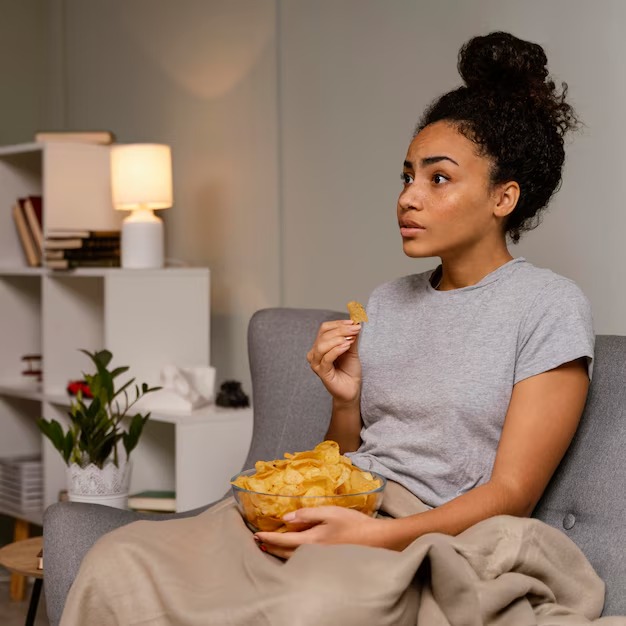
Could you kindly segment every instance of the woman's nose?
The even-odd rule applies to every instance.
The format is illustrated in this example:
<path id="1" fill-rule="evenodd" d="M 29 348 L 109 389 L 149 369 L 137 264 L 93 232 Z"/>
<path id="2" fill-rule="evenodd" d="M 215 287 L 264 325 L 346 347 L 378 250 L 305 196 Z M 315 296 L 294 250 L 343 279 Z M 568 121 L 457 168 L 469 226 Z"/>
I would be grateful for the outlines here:
<path id="1" fill-rule="evenodd" d="M 422 202 L 420 195 L 414 183 L 406 187 L 400 194 L 398 200 L 398 208 L 404 211 L 412 209 L 418 210 L 421 208 Z"/>

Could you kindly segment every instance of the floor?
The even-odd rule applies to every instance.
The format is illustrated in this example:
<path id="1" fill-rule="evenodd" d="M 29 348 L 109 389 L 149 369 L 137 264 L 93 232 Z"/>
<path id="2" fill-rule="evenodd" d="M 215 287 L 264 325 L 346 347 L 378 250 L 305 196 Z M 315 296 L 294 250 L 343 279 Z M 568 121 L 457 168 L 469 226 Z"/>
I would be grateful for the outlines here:
<path id="1" fill-rule="evenodd" d="M 4 575 L 0 580 L 0 624 L 3 626 L 24 626 L 25 621 L 28 609 L 32 584 L 28 586 L 26 597 L 25 601 L 19 602 L 11 601 L 9 594 L 9 583 Z M 43 591 L 40 600 L 35 625 L 38 626 L 49 626 L 45 608 L 45 599 Z"/>

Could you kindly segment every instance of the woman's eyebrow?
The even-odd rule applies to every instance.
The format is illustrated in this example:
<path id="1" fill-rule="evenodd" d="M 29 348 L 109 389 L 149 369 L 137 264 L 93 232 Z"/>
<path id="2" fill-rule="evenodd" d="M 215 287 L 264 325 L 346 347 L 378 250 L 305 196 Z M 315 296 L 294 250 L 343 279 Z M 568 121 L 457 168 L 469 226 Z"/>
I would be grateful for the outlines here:
<path id="1" fill-rule="evenodd" d="M 458 166 L 460 165 L 454 160 L 450 157 L 443 155 L 439 156 L 434 156 L 426 157 L 421 160 L 421 166 L 424 167 L 445 160 L 447 160 Z"/>
<path id="2" fill-rule="evenodd" d="M 447 160 L 458 166 L 460 165 L 452 158 L 447 156 L 442 155 L 440 156 L 432 156 L 421 159 L 421 167 L 425 167 L 444 160 Z M 413 169 L 414 165 L 411 161 L 405 160 L 404 163 L 404 168 L 409 169 Z"/>

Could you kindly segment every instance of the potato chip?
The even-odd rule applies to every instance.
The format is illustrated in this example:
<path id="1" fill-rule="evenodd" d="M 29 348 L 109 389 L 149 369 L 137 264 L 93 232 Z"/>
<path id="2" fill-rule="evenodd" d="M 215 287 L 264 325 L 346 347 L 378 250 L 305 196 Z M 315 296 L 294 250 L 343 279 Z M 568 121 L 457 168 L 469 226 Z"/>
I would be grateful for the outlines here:
<path id="1" fill-rule="evenodd" d="M 368 318 L 367 314 L 363 305 L 356 301 L 351 301 L 347 303 L 347 309 L 350 315 L 350 319 L 355 323 L 368 322 Z"/>
<path id="2" fill-rule="evenodd" d="M 373 515 L 380 501 L 380 492 L 370 493 L 380 487 L 381 481 L 368 472 L 355 467 L 349 458 L 341 455 L 338 444 L 333 441 L 324 441 L 311 450 L 293 453 L 285 453 L 284 458 L 272 461 L 260 461 L 255 464 L 255 473 L 251 475 L 239 475 L 232 484 L 248 491 L 237 492 L 238 504 L 242 514 L 250 526 L 257 530 L 287 531 L 289 527 L 281 520 L 285 514 L 303 507 L 333 505 L 359 510 L 368 515 Z"/>

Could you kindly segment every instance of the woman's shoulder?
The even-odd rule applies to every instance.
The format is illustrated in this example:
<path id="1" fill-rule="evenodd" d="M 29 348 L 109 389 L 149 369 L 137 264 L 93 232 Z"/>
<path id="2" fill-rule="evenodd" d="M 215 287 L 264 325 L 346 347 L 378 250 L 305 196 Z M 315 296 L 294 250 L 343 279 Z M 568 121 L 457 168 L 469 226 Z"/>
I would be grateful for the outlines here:
<path id="1" fill-rule="evenodd" d="M 509 287 L 511 294 L 516 293 L 509 300 L 516 302 L 520 322 L 518 327 L 522 338 L 538 332 L 538 336 L 547 337 L 558 335 L 563 329 L 568 331 L 571 342 L 576 333 L 586 336 L 589 341 L 593 342 L 593 315 L 590 302 L 578 284 L 572 279 L 546 268 L 539 268 L 525 261 L 516 271 L 517 277 Z"/>
<path id="2" fill-rule="evenodd" d="M 434 270 L 434 268 L 421 273 L 403 276 L 386 282 L 379 285 L 373 289 L 370 296 L 370 300 L 383 298 L 386 300 L 399 298 L 401 299 L 409 295 L 414 295 L 415 293 L 426 289 L 428 281 Z"/>
<path id="3" fill-rule="evenodd" d="M 580 286 L 573 280 L 550 269 L 536 266 L 524 259 L 523 262 L 516 264 L 515 271 L 512 275 L 512 279 L 509 283 L 509 288 L 514 290 L 528 298 L 536 299 L 559 300 L 559 298 L 575 298 L 588 301 Z"/>

